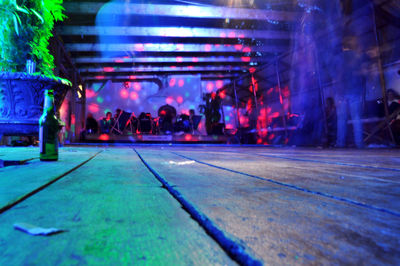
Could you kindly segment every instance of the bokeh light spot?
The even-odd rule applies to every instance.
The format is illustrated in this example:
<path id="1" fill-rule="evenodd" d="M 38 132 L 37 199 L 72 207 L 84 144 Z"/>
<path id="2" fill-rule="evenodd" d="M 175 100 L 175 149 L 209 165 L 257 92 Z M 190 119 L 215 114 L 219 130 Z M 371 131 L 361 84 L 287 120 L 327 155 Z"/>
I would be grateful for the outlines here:
<path id="1" fill-rule="evenodd" d="M 170 105 L 173 103 L 174 99 L 171 97 L 167 97 L 166 99 L 166 103 Z"/>
<path id="2" fill-rule="evenodd" d="M 212 82 L 208 82 L 206 86 L 206 88 L 208 92 L 212 92 L 214 89 L 214 84 Z"/>
<path id="3" fill-rule="evenodd" d="M 223 87 L 223 81 L 221 80 L 217 80 L 216 83 L 216 88 L 219 89 Z"/>
<path id="4" fill-rule="evenodd" d="M 133 100 L 137 100 L 138 98 L 139 97 L 137 92 L 135 91 L 134 91 L 130 93 L 130 98 Z"/>
<path id="5" fill-rule="evenodd" d="M 106 141 L 108 141 L 110 139 L 109 135 L 105 134 L 103 134 L 99 136 L 99 140 Z"/>
<path id="6" fill-rule="evenodd" d="M 126 99 L 129 97 L 129 94 L 128 90 L 125 89 L 121 89 L 120 94 L 121 98 Z"/>
<path id="7" fill-rule="evenodd" d="M 170 87 L 172 87 L 176 85 L 176 80 L 177 79 L 174 78 L 170 79 L 169 84 Z"/>
<path id="8" fill-rule="evenodd" d="M 96 94 L 93 90 L 89 89 L 87 89 L 86 92 L 86 98 L 92 98 L 96 96 Z"/>
<path id="9" fill-rule="evenodd" d="M 136 91 L 140 91 L 141 89 L 141 84 L 137 82 L 135 82 L 133 86 L 134 90 Z"/>
<path id="10" fill-rule="evenodd" d="M 88 109 L 91 113 L 95 113 L 99 112 L 99 106 L 97 104 L 91 103 L 93 104 L 89 104 Z"/>
<path id="11" fill-rule="evenodd" d="M 182 96 L 178 96 L 177 98 L 177 102 L 180 104 L 183 103 L 183 97 Z"/>

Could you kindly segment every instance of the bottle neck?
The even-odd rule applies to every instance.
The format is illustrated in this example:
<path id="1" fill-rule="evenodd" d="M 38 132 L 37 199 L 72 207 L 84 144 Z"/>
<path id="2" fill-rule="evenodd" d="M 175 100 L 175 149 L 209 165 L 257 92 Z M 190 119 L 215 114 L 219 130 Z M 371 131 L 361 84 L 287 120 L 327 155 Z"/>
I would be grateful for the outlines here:
<path id="1" fill-rule="evenodd" d="M 54 100 L 53 91 L 50 90 L 46 90 L 45 92 L 44 107 L 44 111 L 54 111 Z"/>

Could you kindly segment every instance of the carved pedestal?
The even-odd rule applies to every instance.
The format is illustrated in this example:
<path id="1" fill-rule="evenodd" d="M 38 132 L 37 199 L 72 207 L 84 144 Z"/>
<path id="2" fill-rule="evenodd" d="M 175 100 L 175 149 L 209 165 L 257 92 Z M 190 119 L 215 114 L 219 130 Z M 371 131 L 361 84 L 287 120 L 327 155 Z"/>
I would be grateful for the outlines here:
<path id="1" fill-rule="evenodd" d="M 44 89 L 53 89 L 55 94 L 55 105 L 58 110 L 70 85 L 65 83 L 60 79 L 55 79 L 40 75 L 32 75 L 25 73 L 18 73 L 0 72 L 0 135 L 38 135 L 38 122 L 43 110 Z"/>

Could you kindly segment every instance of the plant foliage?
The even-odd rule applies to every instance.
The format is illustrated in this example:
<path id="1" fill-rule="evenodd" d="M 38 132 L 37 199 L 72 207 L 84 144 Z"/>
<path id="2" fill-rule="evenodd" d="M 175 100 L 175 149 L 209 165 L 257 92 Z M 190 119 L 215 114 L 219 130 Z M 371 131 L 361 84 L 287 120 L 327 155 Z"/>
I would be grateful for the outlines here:
<path id="1" fill-rule="evenodd" d="M 32 59 L 36 62 L 38 71 L 48 76 L 53 76 L 54 63 L 54 59 L 49 50 L 49 39 L 52 38 L 54 25 L 56 21 L 62 21 L 65 17 L 63 14 L 63 0 L 0 0 L 0 71 L 22 72 L 25 71 L 26 59 Z"/>

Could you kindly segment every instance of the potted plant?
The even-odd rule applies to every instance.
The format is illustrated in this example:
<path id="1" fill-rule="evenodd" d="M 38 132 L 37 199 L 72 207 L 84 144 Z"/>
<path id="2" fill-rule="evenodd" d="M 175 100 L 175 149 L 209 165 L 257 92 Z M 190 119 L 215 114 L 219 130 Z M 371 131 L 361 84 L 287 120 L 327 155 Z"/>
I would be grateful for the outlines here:
<path id="1" fill-rule="evenodd" d="M 66 91 L 72 84 L 68 81 L 54 76 L 54 59 L 49 50 L 49 40 L 52 36 L 55 22 L 64 20 L 62 0 L 1 0 L 0 5 L 0 128 L 0 134 L 17 135 L 36 135 L 38 131 L 38 121 L 42 111 L 44 89 L 53 89 L 55 93 L 56 107 L 60 107 L 62 101 Z M 31 66 L 36 65 L 36 70 Z"/>

